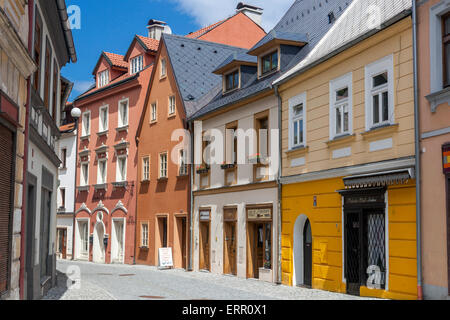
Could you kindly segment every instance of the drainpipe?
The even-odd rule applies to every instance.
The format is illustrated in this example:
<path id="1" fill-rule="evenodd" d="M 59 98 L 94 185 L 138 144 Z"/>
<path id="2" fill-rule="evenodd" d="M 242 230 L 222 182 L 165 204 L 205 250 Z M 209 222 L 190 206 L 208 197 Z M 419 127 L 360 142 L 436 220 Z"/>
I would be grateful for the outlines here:
<path id="1" fill-rule="evenodd" d="M 19 279 L 19 290 L 20 300 L 24 300 L 25 269 L 26 247 L 26 219 L 27 187 L 28 153 L 29 119 L 31 103 L 31 75 L 27 81 L 27 100 L 25 108 L 25 120 L 24 143 L 23 172 L 23 179 L 22 183 L 23 187 L 22 194 L 22 204 L 21 227 L 21 245 L 20 252 L 21 250 Z M 29 25 L 28 46 L 28 50 L 31 56 L 34 40 L 34 17 L 35 19 L 34 10 L 34 0 L 29 0 L 28 3 Z"/>
<path id="2" fill-rule="evenodd" d="M 274 86 L 275 95 L 278 100 L 278 118 L 279 140 L 279 146 L 278 159 L 279 164 L 277 181 L 278 191 L 278 251 L 278 275 L 277 284 L 282 284 L 282 270 L 281 266 L 282 258 L 282 254 L 281 250 L 282 250 L 281 244 L 282 238 L 282 201 L 281 203 L 282 193 L 281 177 L 282 169 L 282 159 L 281 155 L 282 151 L 281 152 L 282 146 L 282 136 L 281 132 L 282 124 L 282 99 L 279 93 L 279 86 Z"/>
<path id="3" fill-rule="evenodd" d="M 421 162 L 420 129 L 420 125 L 418 85 L 418 67 L 417 44 L 417 11 L 416 7 L 417 5 L 416 0 L 412 0 L 412 7 L 413 29 L 413 45 L 414 67 L 414 97 L 415 119 L 415 146 L 416 168 L 416 219 L 417 229 L 416 233 L 417 245 L 417 265 L 418 287 L 418 299 L 423 300 L 422 256 L 422 248 L 421 225 L 421 198 L 422 194 L 421 185 Z"/>
<path id="4" fill-rule="evenodd" d="M 193 211 L 194 205 L 193 188 L 192 188 L 194 181 L 193 179 L 194 175 L 194 135 L 193 124 L 190 120 L 190 122 L 188 122 L 188 129 L 190 132 L 191 138 L 190 149 L 191 147 L 191 151 L 190 179 L 190 184 L 189 188 L 190 200 L 190 206 L 189 210 L 190 214 L 190 235 L 189 256 L 189 261 L 188 270 L 189 272 L 193 271 L 193 242 L 194 244 L 193 237 Z"/>
<path id="5" fill-rule="evenodd" d="M 73 215 L 72 238 L 72 256 L 71 261 L 75 261 L 75 239 L 76 221 L 75 217 L 76 207 L 77 187 L 77 172 L 78 164 L 77 166 L 78 160 L 78 143 L 79 121 L 77 121 L 76 124 L 76 147 L 75 158 L 74 187 L 74 196 L 73 200 L 74 202 L 73 206 L 74 210 Z M 75 101 L 72 104 L 72 108 L 76 108 Z"/>

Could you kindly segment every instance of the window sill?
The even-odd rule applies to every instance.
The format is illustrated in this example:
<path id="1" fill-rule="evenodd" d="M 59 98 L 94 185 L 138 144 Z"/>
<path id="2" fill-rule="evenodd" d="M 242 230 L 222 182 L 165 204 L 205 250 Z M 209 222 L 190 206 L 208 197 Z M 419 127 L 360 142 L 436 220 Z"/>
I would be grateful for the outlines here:
<path id="1" fill-rule="evenodd" d="M 90 186 L 78 186 L 77 189 L 79 192 L 88 192 L 90 188 Z"/>
<path id="2" fill-rule="evenodd" d="M 150 182 L 149 178 L 148 180 L 143 180 L 142 179 L 141 184 L 149 184 Z"/>
<path id="3" fill-rule="evenodd" d="M 431 113 L 435 113 L 438 107 L 439 106 L 443 104 L 447 103 L 447 106 L 449 106 L 450 96 L 450 87 L 447 87 L 440 91 L 435 92 L 430 94 L 431 95 L 426 96 L 426 99 L 430 102 L 431 106 Z"/>
<path id="4" fill-rule="evenodd" d="M 97 136 L 101 137 L 102 136 L 106 136 L 108 134 L 108 130 L 100 132 L 99 133 L 98 131 Z"/>
<path id="5" fill-rule="evenodd" d="M 113 182 L 112 184 L 114 188 L 123 188 L 127 187 L 128 183 L 127 181 L 124 181 L 120 182 Z"/>
<path id="6" fill-rule="evenodd" d="M 276 69 L 272 71 L 270 71 L 264 74 L 262 74 L 258 76 L 258 80 L 260 80 L 272 75 L 276 74 L 279 70 L 279 68 Z"/>
<path id="7" fill-rule="evenodd" d="M 105 190 L 106 192 L 107 188 L 107 184 L 106 183 L 104 184 L 98 184 L 94 185 L 94 187 L 96 191 L 101 190 Z"/>
<path id="8" fill-rule="evenodd" d="M 150 125 L 154 125 L 157 124 L 157 120 L 153 120 L 155 121 L 150 121 Z"/>
<path id="9" fill-rule="evenodd" d="M 224 96 L 230 94 L 239 90 L 241 88 L 239 87 L 236 88 L 224 91 L 223 90 L 223 94 Z"/>
<path id="10" fill-rule="evenodd" d="M 168 180 L 168 178 L 158 178 L 158 182 L 167 182 Z"/>
<path id="11" fill-rule="evenodd" d="M 90 133 L 89 135 L 81 136 L 80 139 L 81 141 L 88 140 L 89 140 L 91 136 L 90 137 Z"/>
<path id="12" fill-rule="evenodd" d="M 148 251 L 149 249 L 149 247 L 145 246 L 140 246 L 139 249 L 142 250 Z"/>
<path id="13" fill-rule="evenodd" d="M 128 132 L 129 127 L 128 125 L 126 126 L 116 128 L 116 131 L 119 132 Z"/>
<path id="14" fill-rule="evenodd" d="M 336 137 L 334 139 L 327 142 L 325 143 L 327 144 L 329 148 L 331 148 L 342 145 L 350 143 L 355 141 L 356 140 L 356 136 L 354 133 L 353 135 L 347 134 L 348 135 L 344 135 Z"/>
<path id="15" fill-rule="evenodd" d="M 388 125 L 381 126 L 379 127 L 375 127 L 371 129 L 368 131 L 361 133 L 361 134 L 365 140 L 381 137 L 379 136 L 385 136 L 390 135 L 399 130 L 399 124 L 390 124 Z"/>
<path id="16" fill-rule="evenodd" d="M 285 154 L 289 157 L 305 155 L 309 151 L 309 147 L 307 146 L 301 146 L 299 147 L 293 148 L 287 151 L 285 151 Z"/>
<path id="17" fill-rule="evenodd" d="M 171 119 L 176 117 L 176 113 L 168 115 L 168 119 Z"/>
<path id="18" fill-rule="evenodd" d="M 167 78 L 167 74 L 165 75 L 160 76 L 160 79 L 161 81 L 166 79 Z"/>
<path id="19" fill-rule="evenodd" d="M 177 177 L 177 179 L 185 179 L 189 177 L 189 175 L 187 174 L 179 174 Z"/>

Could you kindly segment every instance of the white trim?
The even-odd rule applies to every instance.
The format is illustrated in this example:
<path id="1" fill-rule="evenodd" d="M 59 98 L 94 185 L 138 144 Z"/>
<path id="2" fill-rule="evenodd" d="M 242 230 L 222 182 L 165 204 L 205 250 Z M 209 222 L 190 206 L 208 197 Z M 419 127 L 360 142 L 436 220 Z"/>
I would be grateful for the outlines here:
<path id="1" fill-rule="evenodd" d="M 76 219 L 75 228 L 75 245 L 73 249 L 74 253 L 75 260 L 87 261 L 89 260 L 90 244 L 89 238 L 90 236 L 90 219 L 88 218 L 78 218 Z M 83 245 L 80 235 L 79 224 L 81 222 L 83 222 L 87 224 L 87 235 L 88 239 L 87 240 L 88 244 L 87 257 L 81 257 L 81 249 Z"/>
<path id="2" fill-rule="evenodd" d="M 293 97 L 289 101 L 289 132 L 288 137 L 289 135 L 289 150 L 293 150 L 292 149 L 306 146 L 307 140 L 307 93 L 305 92 Z M 303 120 L 303 141 L 295 146 L 294 144 L 294 137 L 292 133 L 293 127 L 293 122 L 296 120 Z M 302 117 L 298 117 L 294 120 L 293 109 L 294 107 L 299 105 L 303 103 L 303 113 Z"/>
<path id="3" fill-rule="evenodd" d="M 349 157 L 352 155 L 352 148 L 350 147 L 346 147 L 348 148 L 336 149 L 338 150 L 333 150 L 332 154 L 332 158 L 335 159 L 339 159 Z"/>
<path id="4" fill-rule="evenodd" d="M 371 142 L 369 146 L 369 152 L 373 152 L 391 149 L 393 148 L 393 141 L 392 137 L 387 139 Z"/>
<path id="5" fill-rule="evenodd" d="M 353 134 L 353 81 L 352 72 L 347 74 L 336 79 L 330 81 L 330 107 L 329 111 L 330 117 L 330 141 L 340 136 L 348 134 Z M 344 131 L 343 127 L 341 134 L 336 134 L 336 114 L 335 110 L 337 104 L 341 106 L 347 103 L 348 111 L 348 131 Z M 346 86 L 348 89 L 348 98 L 343 100 L 339 102 L 336 101 L 336 93 L 337 91 L 345 88 Z"/>
<path id="6" fill-rule="evenodd" d="M 132 75 L 137 73 L 143 70 L 144 63 L 144 59 L 143 55 L 140 55 L 130 59 L 130 74 Z"/>
<path id="7" fill-rule="evenodd" d="M 129 124 L 130 113 L 129 108 L 130 110 L 129 103 L 129 98 L 124 98 L 118 102 L 118 128 L 122 128 L 128 126 Z M 124 103 L 125 101 L 126 103 L 126 113 L 127 111 L 126 118 L 126 123 L 122 123 L 121 107 Z"/>
<path id="8" fill-rule="evenodd" d="M 443 61 L 442 38 L 442 26 L 441 17 L 445 14 L 450 11 L 450 0 L 443 0 L 438 3 L 430 8 L 429 15 L 430 24 L 429 29 L 430 66 L 430 93 L 434 93 L 443 90 Z"/>
<path id="9" fill-rule="evenodd" d="M 107 176 L 108 178 L 107 170 L 107 166 L 108 164 L 107 159 L 100 159 L 99 161 L 98 159 L 97 172 L 97 184 L 106 184 L 107 182 Z M 105 162 L 105 173 L 104 177 L 102 176 L 100 168 L 101 168 L 101 163 Z M 102 181 L 99 180 L 101 179 Z"/>
<path id="10" fill-rule="evenodd" d="M 164 57 L 162 60 L 161 58 L 161 65 L 160 74 L 160 78 L 163 78 L 167 76 L 167 61 Z"/>
<path id="11" fill-rule="evenodd" d="M 309 218 L 304 213 L 298 216 L 294 225 L 293 255 L 293 286 L 299 286 L 304 285 L 304 242 L 303 244 L 304 236 L 304 231 L 305 225 Z"/>
<path id="12" fill-rule="evenodd" d="M 392 54 L 370 64 L 365 67 L 365 94 L 366 132 L 380 125 L 393 124 L 395 120 L 394 113 L 395 108 L 394 103 L 395 103 L 394 96 L 394 58 Z M 389 112 L 389 121 L 383 122 L 381 118 L 379 123 L 373 125 L 373 93 L 377 93 L 379 89 L 373 87 L 373 77 L 385 72 L 388 72 L 388 82 L 383 91 L 387 88 L 388 96 Z M 380 111 L 382 108 L 382 102 L 380 99 Z"/>
<path id="13" fill-rule="evenodd" d="M 85 137 L 90 135 L 91 134 L 92 126 L 92 122 L 91 111 L 89 110 L 84 112 L 83 112 L 82 116 L 81 120 L 82 119 L 81 123 L 82 127 L 81 134 L 82 132 L 81 137 Z M 89 115 L 89 119 L 88 124 L 89 122 L 89 128 L 88 132 L 86 132 L 85 125 L 85 116 L 88 115 Z"/>
<path id="14" fill-rule="evenodd" d="M 427 132 L 422 134 L 422 139 L 426 139 L 442 135 L 449 134 L 450 132 L 450 127 L 448 127 L 443 129 Z"/>
<path id="15" fill-rule="evenodd" d="M 109 127 L 109 105 L 105 105 L 107 104 L 103 105 L 99 108 L 99 133 L 108 131 Z M 106 109 L 106 128 L 103 127 L 102 114 L 102 110 L 103 110 Z"/>
<path id="16" fill-rule="evenodd" d="M 128 156 L 126 155 L 119 155 L 118 157 L 117 155 L 116 168 L 116 182 L 123 182 L 127 181 L 127 172 L 128 160 Z M 121 160 L 125 160 L 124 169 L 124 173 L 122 177 L 122 173 L 120 171 L 120 162 Z"/>
<path id="17" fill-rule="evenodd" d="M 126 218 L 113 218 L 112 220 L 111 251 L 111 262 L 113 263 L 117 263 L 124 264 L 125 259 L 126 237 Z M 115 252 L 118 240 L 116 233 L 117 233 L 116 226 L 115 222 L 118 221 L 122 221 L 123 225 L 122 244 L 123 248 L 122 259 L 116 259 L 113 255 L 118 253 L 116 252 Z"/>
<path id="18" fill-rule="evenodd" d="M 120 210 L 124 212 L 126 214 L 128 214 L 128 211 L 120 199 L 113 210 L 112 209 L 111 215 L 115 214 L 113 213 Z"/>
<path id="19" fill-rule="evenodd" d="M 109 84 L 110 80 L 109 79 L 109 69 L 107 69 L 100 72 L 98 72 L 98 80 L 97 84 L 98 88 L 101 88 Z"/>
<path id="20" fill-rule="evenodd" d="M 85 187 L 89 186 L 90 170 L 89 162 L 83 162 L 82 164 L 81 162 L 80 175 L 80 185 L 81 187 Z M 85 166 L 87 166 L 87 176 L 86 178 L 84 177 L 83 168 Z"/>

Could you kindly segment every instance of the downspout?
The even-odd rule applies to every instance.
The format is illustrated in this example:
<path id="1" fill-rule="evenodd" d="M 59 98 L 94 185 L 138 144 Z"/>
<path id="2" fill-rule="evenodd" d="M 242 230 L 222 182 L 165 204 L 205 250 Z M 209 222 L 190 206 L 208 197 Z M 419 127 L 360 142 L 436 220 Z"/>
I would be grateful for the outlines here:
<path id="1" fill-rule="evenodd" d="M 281 132 L 282 124 L 282 99 L 279 93 L 279 88 L 277 84 L 274 88 L 275 95 L 278 100 L 278 119 L 279 141 L 278 164 L 279 164 L 277 180 L 278 192 L 278 253 L 278 275 L 277 284 L 282 284 L 282 269 L 281 265 L 282 261 L 282 251 L 281 253 L 282 247 L 281 243 L 282 241 L 282 201 L 281 203 L 282 193 L 281 177 L 282 169 L 282 159 L 281 155 L 282 151 L 282 136 Z"/>
<path id="2" fill-rule="evenodd" d="M 189 185 L 190 193 L 190 229 L 190 234 L 189 257 L 189 261 L 188 270 L 189 272 L 193 271 L 193 242 L 194 244 L 193 237 L 193 211 L 194 205 L 193 188 L 192 188 L 194 181 L 193 179 L 194 175 L 194 135 L 193 124 L 190 120 L 188 123 L 188 131 L 189 129 L 191 139 L 190 144 L 191 151 L 190 162 L 190 187 Z"/>
<path id="3" fill-rule="evenodd" d="M 416 232 L 417 250 L 417 263 L 418 297 L 419 300 L 423 300 L 423 290 L 422 257 L 421 216 L 421 198 L 422 194 L 421 189 L 421 159 L 420 136 L 420 114 L 418 88 L 418 67 L 417 44 L 417 17 L 416 0 L 412 0 L 413 36 L 414 78 L 414 97 L 415 119 L 415 146 L 416 168 L 416 222 L 417 228 Z"/>
<path id="4" fill-rule="evenodd" d="M 25 119 L 24 142 L 23 172 L 23 179 L 22 183 L 23 187 L 22 194 L 22 204 L 21 227 L 21 246 L 19 280 L 19 290 L 20 300 L 24 300 L 25 269 L 26 247 L 26 223 L 27 189 L 28 153 L 29 119 L 31 103 L 31 75 L 27 81 L 27 100 L 25 108 Z M 35 16 L 34 11 L 34 0 L 29 0 L 28 3 L 29 25 L 28 44 L 28 50 L 31 56 L 32 55 L 34 39 L 34 20 Z"/>
<path id="5" fill-rule="evenodd" d="M 77 172 L 78 164 L 77 166 L 78 160 L 78 143 L 79 121 L 77 121 L 76 124 L 76 144 L 75 165 L 75 169 L 74 176 L 75 174 L 74 181 L 74 197 L 73 199 L 74 203 L 73 207 L 74 207 L 73 217 L 72 234 L 72 259 L 70 260 L 74 261 L 75 259 L 75 239 L 76 221 L 75 216 L 76 218 L 76 211 L 77 183 Z M 72 107 L 73 108 L 77 107 L 76 106 L 74 100 Z"/>

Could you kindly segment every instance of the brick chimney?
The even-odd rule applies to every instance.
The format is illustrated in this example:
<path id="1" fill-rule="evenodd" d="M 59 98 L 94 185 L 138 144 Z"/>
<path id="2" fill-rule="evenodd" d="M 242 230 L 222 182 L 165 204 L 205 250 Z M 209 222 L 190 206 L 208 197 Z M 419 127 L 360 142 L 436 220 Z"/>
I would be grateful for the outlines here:
<path id="1" fill-rule="evenodd" d="M 241 12 L 248 16 L 250 18 L 256 23 L 261 26 L 262 21 L 263 9 L 258 7 L 243 3 L 244 2 L 239 2 L 239 3 L 236 8 L 237 13 Z"/>

